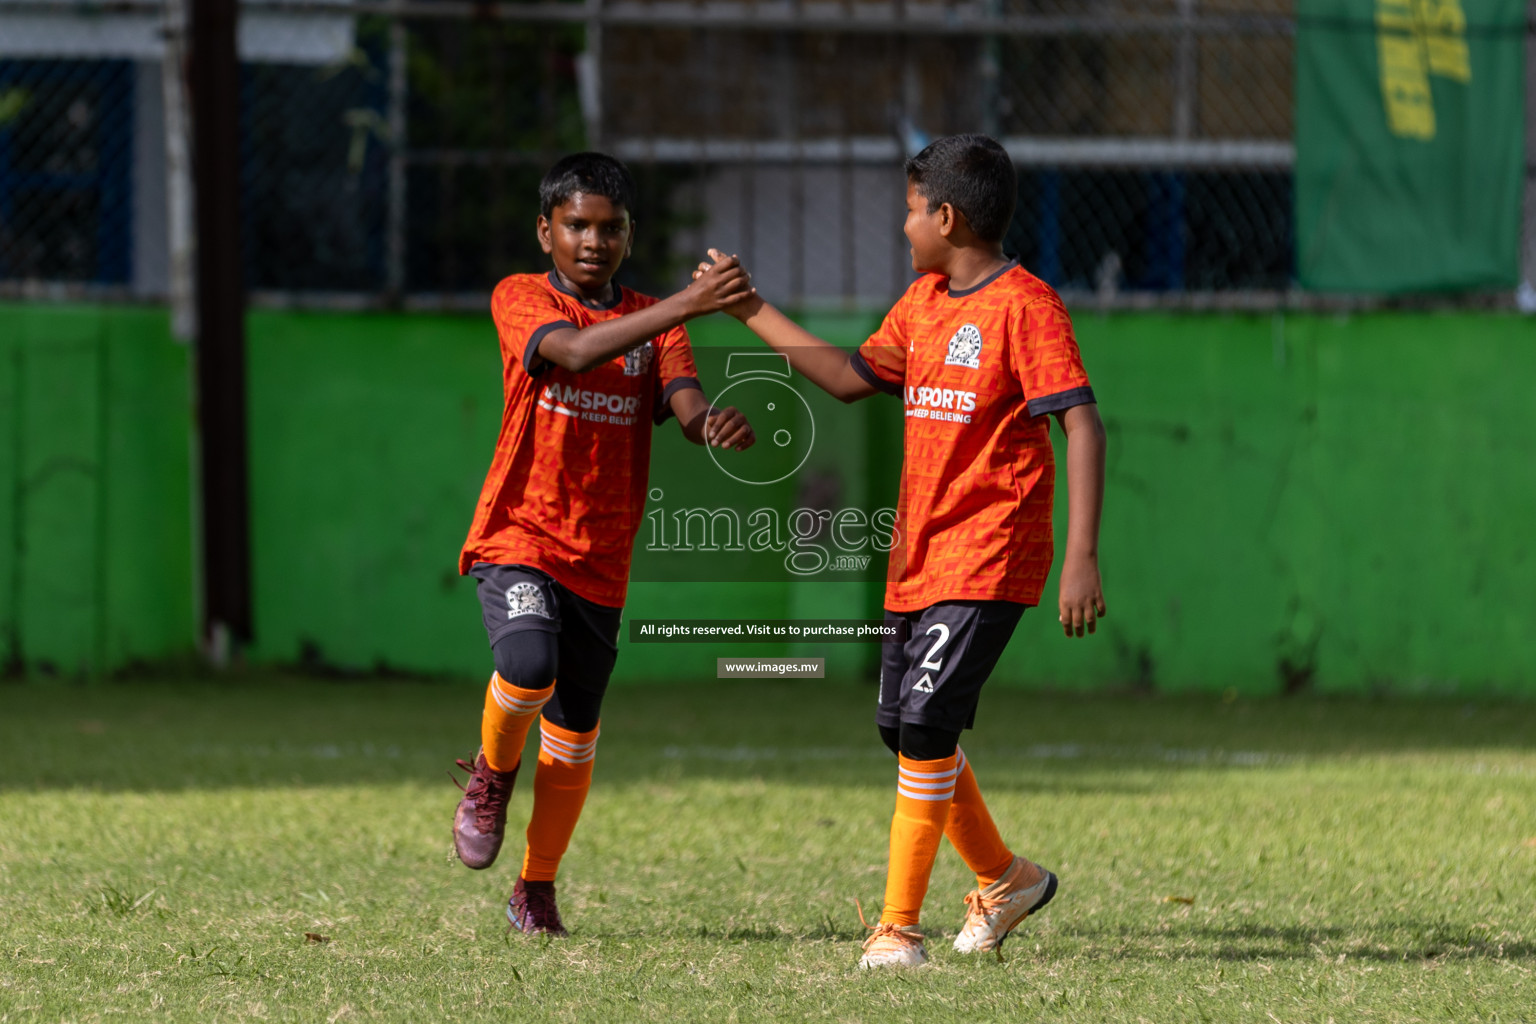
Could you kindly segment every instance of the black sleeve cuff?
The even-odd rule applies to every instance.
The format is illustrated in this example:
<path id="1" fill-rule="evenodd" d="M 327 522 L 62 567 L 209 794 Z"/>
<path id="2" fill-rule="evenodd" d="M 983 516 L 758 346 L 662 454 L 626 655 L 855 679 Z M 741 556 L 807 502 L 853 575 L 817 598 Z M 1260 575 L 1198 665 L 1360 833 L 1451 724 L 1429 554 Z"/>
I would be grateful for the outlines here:
<path id="1" fill-rule="evenodd" d="M 864 380 L 878 390 L 888 395 L 899 396 L 903 392 L 900 384 L 889 382 L 880 377 L 860 352 L 854 352 L 850 358 L 850 363 L 855 372 Z"/>
<path id="2" fill-rule="evenodd" d="M 703 391 L 699 382 L 695 377 L 679 377 L 670 382 L 663 391 L 653 414 L 653 420 L 655 424 L 659 425 L 665 422 L 673 414 L 670 405 L 670 399 L 678 392 L 685 389 L 693 389 Z"/>
<path id="3" fill-rule="evenodd" d="M 1091 387 L 1083 386 L 1066 391 L 1029 400 L 1027 404 L 1027 411 L 1032 417 L 1064 411 L 1074 406 L 1097 403 Z"/>
<path id="4" fill-rule="evenodd" d="M 544 337 L 556 330 L 568 328 L 573 329 L 579 329 L 575 324 L 568 321 L 556 321 L 539 326 L 531 335 L 525 347 L 523 358 L 523 364 L 526 371 L 533 377 L 540 376 L 551 364 L 547 360 L 536 368 L 532 365 L 538 353 L 538 346 Z"/>

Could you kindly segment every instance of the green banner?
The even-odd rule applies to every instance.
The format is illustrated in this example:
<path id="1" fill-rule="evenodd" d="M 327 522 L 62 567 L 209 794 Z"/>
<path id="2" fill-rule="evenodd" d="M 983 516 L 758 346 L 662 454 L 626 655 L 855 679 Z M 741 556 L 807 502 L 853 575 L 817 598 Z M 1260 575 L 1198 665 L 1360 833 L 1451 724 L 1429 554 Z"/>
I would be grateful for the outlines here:
<path id="1" fill-rule="evenodd" d="M 1524 0 L 1299 0 L 1296 51 L 1296 234 L 1298 274 L 1305 288 L 1334 291 L 1397 292 L 1513 286 L 1518 278 L 1524 136 Z"/>

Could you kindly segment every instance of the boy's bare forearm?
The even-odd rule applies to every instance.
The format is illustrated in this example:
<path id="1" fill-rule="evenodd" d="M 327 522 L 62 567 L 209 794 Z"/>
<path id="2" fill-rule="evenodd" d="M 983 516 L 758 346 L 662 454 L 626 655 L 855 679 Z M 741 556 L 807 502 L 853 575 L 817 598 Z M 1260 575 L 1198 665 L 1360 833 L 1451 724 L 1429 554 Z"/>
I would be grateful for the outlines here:
<path id="1" fill-rule="evenodd" d="M 685 388 L 675 392 L 670 401 L 670 408 L 685 438 L 694 444 L 703 445 L 705 441 L 704 433 L 707 416 L 712 406 L 701 390 L 690 388 Z"/>
<path id="2" fill-rule="evenodd" d="M 683 290 L 642 309 L 580 329 L 573 328 L 552 331 L 541 340 L 537 356 L 578 374 L 592 369 L 695 317 L 722 310 L 754 295 L 749 276 L 733 256 L 718 261 Z"/>
<path id="3" fill-rule="evenodd" d="M 685 322 L 696 314 L 690 310 L 681 292 L 643 309 L 577 330 L 573 328 L 551 332 L 540 342 L 539 357 L 579 374 L 602 364 Z"/>
<path id="4" fill-rule="evenodd" d="M 1097 558 L 1099 531 L 1102 509 L 1107 439 L 1096 405 L 1090 404 L 1067 410 L 1063 417 L 1063 426 L 1067 436 L 1067 464 L 1069 516 L 1066 556 Z"/>
<path id="5" fill-rule="evenodd" d="M 876 390 L 853 370 L 849 353 L 810 333 L 774 307 L 757 296 L 741 306 L 728 310 L 774 350 L 788 357 L 792 367 L 816 385 L 843 402 L 851 402 L 874 394 Z"/>
<path id="6" fill-rule="evenodd" d="M 1095 632 L 1098 619 L 1107 613 L 1098 564 L 1098 539 L 1104 484 L 1106 434 L 1096 406 L 1092 403 L 1068 408 L 1060 417 L 1067 439 L 1067 462 L 1069 514 L 1066 548 L 1060 579 L 1059 620 L 1067 637 L 1081 637 Z"/>

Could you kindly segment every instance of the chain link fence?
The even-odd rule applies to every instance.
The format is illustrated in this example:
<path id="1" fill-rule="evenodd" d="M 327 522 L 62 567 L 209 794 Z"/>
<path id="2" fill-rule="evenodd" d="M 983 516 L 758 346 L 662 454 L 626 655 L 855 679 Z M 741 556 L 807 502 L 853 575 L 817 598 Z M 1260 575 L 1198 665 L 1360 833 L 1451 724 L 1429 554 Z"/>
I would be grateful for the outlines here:
<path id="1" fill-rule="evenodd" d="M 497 4 L 436 0 L 245 0 L 241 8 L 242 218 L 247 284 L 258 301 L 321 306 L 477 306 L 500 277 L 544 264 L 533 234 L 539 176 L 556 156 L 583 147 L 605 148 L 629 161 L 642 185 L 631 283 L 656 291 L 675 287 L 708 244 L 742 253 L 765 293 L 791 305 L 861 307 L 887 303 L 911 279 L 901 227 L 904 158 L 934 135 L 983 130 L 1004 141 L 1020 169 L 1019 205 L 1006 247 L 1057 288 L 1111 304 L 1208 302 L 1260 306 L 1294 302 L 1293 0 L 593 0 Z M 176 293 L 188 243 L 185 97 L 180 0 L 0 0 L 0 293 L 162 297 Z"/>

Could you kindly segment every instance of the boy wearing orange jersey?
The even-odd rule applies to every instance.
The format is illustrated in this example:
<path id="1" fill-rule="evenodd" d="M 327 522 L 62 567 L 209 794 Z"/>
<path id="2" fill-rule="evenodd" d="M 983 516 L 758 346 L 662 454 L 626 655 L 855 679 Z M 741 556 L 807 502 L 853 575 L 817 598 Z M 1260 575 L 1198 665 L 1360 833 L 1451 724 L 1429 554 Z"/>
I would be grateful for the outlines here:
<path id="1" fill-rule="evenodd" d="M 458 762 L 471 775 L 454 817 L 454 848 L 464 865 L 489 868 L 502 846 L 507 807 L 530 726 L 539 717 L 541 736 L 524 860 L 506 912 L 514 928 L 529 934 L 565 935 L 553 882 L 589 790 L 599 730 L 599 711 L 613 666 L 632 549 L 646 495 L 652 426 L 674 415 L 689 441 L 738 450 L 753 444 L 753 431 L 737 409 L 714 409 L 701 391 L 683 323 L 751 295 L 747 274 L 730 259 L 716 264 L 683 291 L 658 301 L 612 282 L 633 241 L 634 181 L 624 164 L 599 153 L 579 153 L 557 162 L 541 183 L 537 234 L 554 267 L 546 274 L 513 275 L 497 285 L 491 301 L 503 358 L 504 414 L 496 451 L 459 561 L 460 573 L 475 576 L 495 668 L 486 693 L 481 724 L 481 751 L 474 763 Z"/>
<path id="2" fill-rule="evenodd" d="M 1055 874 L 1012 852 L 999 835 L 957 738 L 973 724 L 979 693 L 1026 607 L 1038 604 L 1053 559 L 1052 502 L 1054 467 L 1048 420 L 1054 415 L 1066 433 L 1070 514 L 1058 613 L 1067 637 L 1091 634 L 1105 609 L 1096 555 L 1106 438 L 1067 312 L 1054 290 L 1003 255 L 1002 240 L 1012 217 L 1018 186 L 1007 151 L 985 135 L 941 137 L 908 162 L 906 234 L 919 278 L 889 312 L 878 331 L 851 355 L 811 335 L 756 295 L 729 310 L 815 384 L 847 403 L 881 392 L 904 399 L 904 463 L 885 602 L 887 621 L 906 620 L 910 639 L 884 647 L 877 726 L 900 762 L 884 910 L 865 943 L 860 967 L 921 965 L 927 959 L 918 919 L 941 835 L 948 838 L 978 879 L 955 950 L 973 952 L 999 948 L 1016 924 L 1051 900 L 1058 886 Z"/>

